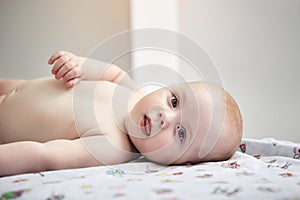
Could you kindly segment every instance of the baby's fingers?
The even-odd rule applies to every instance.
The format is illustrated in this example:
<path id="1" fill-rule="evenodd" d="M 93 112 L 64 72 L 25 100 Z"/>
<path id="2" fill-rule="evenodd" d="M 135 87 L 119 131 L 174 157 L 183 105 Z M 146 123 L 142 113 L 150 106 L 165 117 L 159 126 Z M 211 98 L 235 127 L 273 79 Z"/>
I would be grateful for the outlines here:
<path id="1" fill-rule="evenodd" d="M 70 62 L 71 58 L 69 56 L 65 55 L 63 56 L 62 56 L 56 60 L 51 72 L 52 72 L 52 74 L 58 75 L 59 71 L 63 70 L 65 69 L 61 69 L 69 62 Z M 61 78 L 61 74 L 59 74 L 60 76 Z M 65 71 L 64 73 L 66 73 Z"/>
<path id="2" fill-rule="evenodd" d="M 64 80 L 68 80 L 68 79 L 64 77 L 69 73 L 73 76 L 75 77 L 79 76 L 79 69 L 75 69 L 78 68 L 77 62 L 76 62 L 73 60 L 69 60 L 69 61 L 63 64 L 56 73 L 55 76 L 56 79 L 64 78 Z"/>
<path id="3" fill-rule="evenodd" d="M 77 66 L 73 68 L 71 69 L 73 70 L 70 70 L 63 75 L 62 78 L 66 81 L 68 81 L 75 78 L 79 78 L 81 76 L 80 72 L 80 68 Z"/>
<path id="4" fill-rule="evenodd" d="M 64 51 L 59 51 L 55 53 L 49 58 L 48 63 L 48 64 L 52 65 L 57 59 L 66 54 L 66 52 Z"/>
<path id="5" fill-rule="evenodd" d="M 66 82 L 66 87 L 70 88 L 75 86 L 76 85 L 80 82 L 80 78 L 75 78 L 73 79 L 72 79 Z"/>

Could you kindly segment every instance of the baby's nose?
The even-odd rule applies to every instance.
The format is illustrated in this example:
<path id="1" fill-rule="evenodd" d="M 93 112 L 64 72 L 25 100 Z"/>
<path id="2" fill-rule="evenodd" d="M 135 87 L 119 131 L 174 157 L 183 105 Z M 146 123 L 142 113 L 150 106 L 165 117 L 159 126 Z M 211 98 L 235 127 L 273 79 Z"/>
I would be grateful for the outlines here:
<path id="1" fill-rule="evenodd" d="M 165 113 L 162 111 L 161 111 L 158 113 L 159 117 L 158 115 L 159 119 L 160 127 L 161 128 L 163 129 L 166 124 L 165 119 Z"/>
<path id="2" fill-rule="evenodd" d="M 172 114 L 170 113 L 165 109 L 159 106 L 155 106 L 151 108 L 150 115 L 154 123 L 160 129 L 164 129 L 168 127 L 171 122 Z"/>
<path id="3" fill-rule="evenodd" d="M 170 113 L 166 112 L 163 110 L 162 110 L 158 112 L 159 121 L 159 125 L 161 129 L 165 129 L 168 128 L 168 127 L 170 124 L 172 120 L 172 117 Z"/>

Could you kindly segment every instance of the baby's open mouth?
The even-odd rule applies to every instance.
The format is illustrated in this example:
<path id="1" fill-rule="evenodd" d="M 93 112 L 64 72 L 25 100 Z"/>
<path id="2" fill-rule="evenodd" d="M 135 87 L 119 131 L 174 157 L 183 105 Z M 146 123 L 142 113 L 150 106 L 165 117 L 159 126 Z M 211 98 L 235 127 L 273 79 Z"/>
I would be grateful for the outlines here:
<path id="1" fill-rule="evenodd" d="M 143 133 L 147 136 L 150 136 L 151 132 L 151 119 L 145 115 L 144 115 L 141 120 L 140 123 L 140 128 Z"/>

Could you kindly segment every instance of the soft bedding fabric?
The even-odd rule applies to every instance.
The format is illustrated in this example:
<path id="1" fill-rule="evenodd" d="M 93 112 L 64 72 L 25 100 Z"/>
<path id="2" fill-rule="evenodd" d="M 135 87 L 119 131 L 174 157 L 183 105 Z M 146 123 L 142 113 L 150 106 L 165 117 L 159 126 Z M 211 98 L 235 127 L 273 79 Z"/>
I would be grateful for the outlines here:
<path id="1" fill-rule="evenodd" d="M 94 167 L 90 168 L 69 170 L 64 170 L 31 174 L 27 174 L 0 178 L 0 199 L 85 199 L 163 199 L 167 200 L 186 199 L 300 199 L 300 145 L 285 141 L 277 141 L 273 139 L 256 140 L 244 139 L 239 149 L 230 160 L 219 162 L 209 162 L 195 165 L 173 166 L 164 167 L 147 161 L 142 161 L 111 166 Z"/>

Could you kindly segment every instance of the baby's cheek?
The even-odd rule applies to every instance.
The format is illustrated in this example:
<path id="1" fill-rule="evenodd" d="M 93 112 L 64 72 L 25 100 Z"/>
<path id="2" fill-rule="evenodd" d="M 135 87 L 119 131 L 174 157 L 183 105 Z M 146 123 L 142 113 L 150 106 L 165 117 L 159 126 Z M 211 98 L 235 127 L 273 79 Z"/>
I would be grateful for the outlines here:
<path id="1" fill-rule="evenodd" d="M 165 148 L 169 146 L 173 141 L 173 139 L 168 137 L 162 136 L 156 135 L 158 136 L 151 137 L 153 138 L 148 139 L 147 146 L 147 152 L 152 152 L 160 150 Z"/>
<path id="2" fill-rule="evenodd" d="M 143 154 L 147 159 L 152 161 L 155 162 L 168 165 L 172 163 L 177 160 L 180 156 L 180 151 L 177 147 L 176 149 L 176 145 L 173 143 L 168 142 L 163 145 L 157 145 L 155 151 L 153 147 L 152 150 L 153 151 L 148 151 L 148 153 L 145 153 Z"/>

